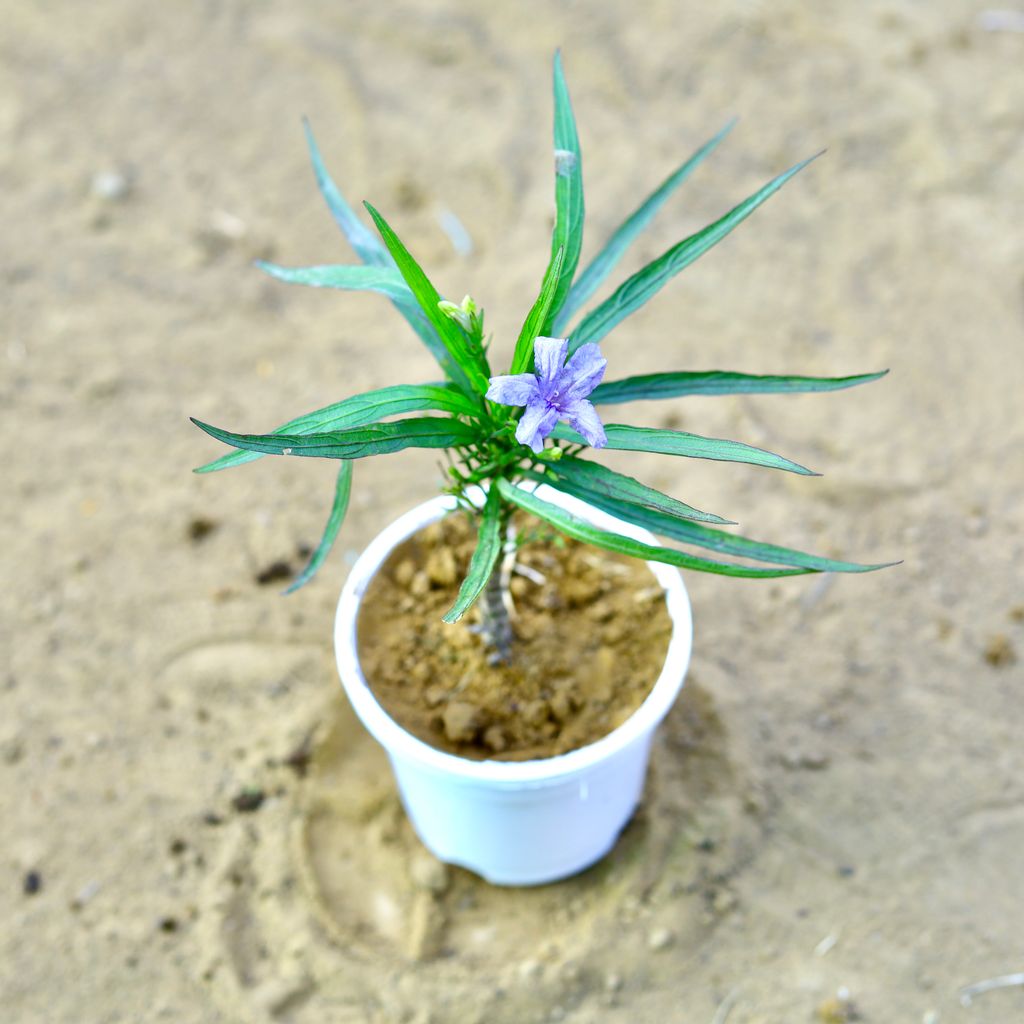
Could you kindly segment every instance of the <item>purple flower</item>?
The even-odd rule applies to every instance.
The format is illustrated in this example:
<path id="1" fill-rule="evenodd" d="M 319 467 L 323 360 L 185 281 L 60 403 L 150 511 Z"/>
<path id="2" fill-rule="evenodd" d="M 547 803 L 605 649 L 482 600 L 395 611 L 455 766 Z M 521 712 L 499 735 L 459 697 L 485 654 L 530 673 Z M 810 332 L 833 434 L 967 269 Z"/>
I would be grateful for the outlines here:
<path id="1" fill-rule="evenodd" d="M 491 378 L 486 397 L 501 404 L 526 407 L 516 430 L 516 439 L 538 453 L 542 450 L 544 438 L 552 431 L 558 421 L 565 420 L 593 447 L 601 448 L 608 442 L 603 426 L 593 405 L 586 398 L 602 380 L 607 362 L 594 343 L 582 345 L 565 364 L 569 340 L 539 337 L 535 341 L 535 374 L 502 375 Z"/>

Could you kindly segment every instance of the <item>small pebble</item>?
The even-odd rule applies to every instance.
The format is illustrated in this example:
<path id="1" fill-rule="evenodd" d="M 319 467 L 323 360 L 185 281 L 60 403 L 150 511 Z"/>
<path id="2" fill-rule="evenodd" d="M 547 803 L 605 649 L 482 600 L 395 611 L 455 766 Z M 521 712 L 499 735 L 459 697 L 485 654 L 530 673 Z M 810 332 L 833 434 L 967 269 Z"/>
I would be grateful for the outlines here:
<path id="1" fill-rule="evenodd" d="M 653 951 L 661 951 L 666 949 L 672 945 L 675 938 L 674 934 L 670 929 L 664 928 L 657 928 L 651 932 L 648 938 L 648 947 Z"/>
<path id="2" fill-rule="evenodd" d="M 23 891 L 25 895 L 35 895 L 41 891 L 43 883 L 41 874 L 35 870 L 30 870 L 25 875 L 23 879 Z"/>
<path id="3" fill-rule="evenodd" d="M 830 762 L 828 754 L 820 750 L 805 750 L 798 748 L 791 748 L 783 753 L 781 759 L 783 766 L 790 770 L 802 770 L 817 771 L 822 770 L 828 766 Z"/>
<path id="4" fill-rule="evenodd" d="M 721 889 L 714 893 L 712 901 L 712 906 L 716 914 L 723 915 L 727 913 L 735 907 L 738 901 L 735 895 L 730 891 L 726 889 Z"/>
<path id="5" fill-rule="evenodd" d="M 90 188 L 91 193 L 95 198 L 108 202 L 120 202 L 127 198 L 131 192 L 132 182 L 129 174 L 123 170 L 115 168 L 110 168 L 95 173 L 91 179 Z"/>
<path id="6" fill-rule="evenodd" d="M 522 961 L 518 966 L 517 971 L 520 978 L 524 981 L 531 981 L 539 978 L 542 971 L 541 965 L 537 960 L 531 959 Z"/>
<path id="7" fill-rule="evenodd" d="M 427 559 L 426 571 L 430 581 L 434 586 L 440 588 L 453 586 L 457 580 L 457 568 L 454 554 L 450 548 L 444 547 L 433 551 Z"/>
<path id="8" fill-rule="evenodd" d="M 450 873 L 447 865 L 428 854 L 424 851 L 419 853 L 414 857 L 410 866 L 410 875 L 415 886 L 422 890 L 437 894 L 441 894 L 446 891 L 450 883 Z"/>
<path id="9" fill-rule="evenodd" d="M 252 813 L 259 809 L 262 805 L 265 799 L 265 794 L 262 789 L 254 788 L 245 788 L 232 799 L 231 804 L 234 810 L 241 813 Z"/>
<path id="10" fill-rule="evenodd" d="M 443 724 L 446 737 L 453 742 L 472 742 L 479 734 L 483 726 L 483 717 L 480 710 L 476 705 L 463 701 L 453 701 L 447 705 L 442 716 Z"/>
<path id="11" fill-rule="evenodd" d="M 93 900 L 99 892 L 101 887 L 99 881 L 95 880 L 91 880 L 82 886 L 73 898 L 71 902 L 71 909 L 76 910 L 80 910 Z"/>
<path id="12" fill-rule="evenodd" d="M 984 659 L 990 666 L 998 668 L 1006 667 L 1015 663 L 1017 659 L 1016 652 L 1008 637 L 1003 634 L 994 634 L 988 638 L 984 650 Z"/>

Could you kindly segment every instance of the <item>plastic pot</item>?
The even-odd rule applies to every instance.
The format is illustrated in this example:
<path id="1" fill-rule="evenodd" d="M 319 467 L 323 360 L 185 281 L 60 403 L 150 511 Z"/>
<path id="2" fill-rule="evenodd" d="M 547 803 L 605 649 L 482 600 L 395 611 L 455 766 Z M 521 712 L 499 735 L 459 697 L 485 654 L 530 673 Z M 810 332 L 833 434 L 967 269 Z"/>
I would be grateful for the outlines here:
<path id="1" fill-rule="evenodd" d="M 640 800 L 654 731 L 674 702 L 684 682 L 692 644 L 691 606 L 681 577 L 675 568 L 653 562 L 647 564 L 664 590 L 673 630 L 663 669 L 647 699 L 627 721 L 599 741 L 551 758 L 514 762 L 468 760 L 436 749 L 406 731 L 385 712 L 369 687 L 358 660 L 356 629 L 361 602 L 369 583 L 397 545 L 455 509 L 454 498 L 438 497 L 414 508 L 382 531 L 357 560 L 341 593 L 335 623 L 335 648 L 340 677 L 355 713 L 388 754 L 404 807 L 420 839 L 440 860 L 467 868 L 497 885 L 537 885 L 568 877 L 595 863 L 611 849 Z M 653 535 L 543 486 L 538 495 L 603 528 L 653 543 Z"/>

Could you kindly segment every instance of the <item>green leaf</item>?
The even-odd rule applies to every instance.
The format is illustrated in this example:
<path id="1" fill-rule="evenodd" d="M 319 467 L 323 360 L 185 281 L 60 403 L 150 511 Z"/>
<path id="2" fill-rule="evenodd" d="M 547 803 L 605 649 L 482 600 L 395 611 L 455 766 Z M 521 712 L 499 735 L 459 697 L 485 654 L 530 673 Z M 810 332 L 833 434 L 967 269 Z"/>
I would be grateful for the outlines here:
<path id="1" fill-rule="evenodd" d="M 573 315 L 590 297 L 616 265 L 628 247 L 647 226 L 669 197 L 719 144 L 737 123 L 735 117 L 670 175 L 661 184 L 618 228 L 599 253 L 580 275 L 572 286 L 554 324 L 555 335 L 560 336 Z"/>
<path id="2" fill-rule="evenodd" d="M 502 477 L 495 482 L 505 499 L 550 524 L 566 535 L 582 542 L 619 554 L 651 561 L 657 561 L 683 568 L 729 576 L 748 578 L 773 578 L 806 574 L 814 570 L 800 568 L 765 569 L 715 561 L 688 554 L 674 549 L 648 544 L 600 529 L 569 513 L 559 507 L 513 485 Z"/>
<path id="3" fill-rule="evenodd" d="M 493 572 L 502 548 L 502 503 L 500 493 L 496 487 L 491 487 L 481 513 L 479 523 L 478 542 L 471 559 L 467 574 L 461 585 L 455 604 L 442 618 L 447 623 L 456 623 L 478 598 L 486 586 Z"/>
<path id="4" fill-rule="evenodd" d="M 886 371 L 843 377 L 768 376 L 717 371 L 699 372 L 669 372 L 630 377 L 600 384 L 588 398 L 595 404 L 612 404 L 640 400 L 673 398 L 683 396 L 770 393 L 800 393 L 834 391 L 852 387 L 879 379 L 887 374 Z"/>
<path id="5" fill-rule="evenodd" d="M 604 302 L 587 315 L 572 333 L 570 340 L 570 354 L 586 343 L 597 342 L 610 332 L 615 326 L 650 299 L 673 277 L 720 241 L 784 184 L 820 154 L 816 154 L 781 174 L 718 220 L 677 244 L 629 278 Z"/>
<path id="6" fill-rule="evenodd" d="M 354 396 L 291 420 L 276 428 L 272 433 L 309 434 L 324 430 L 355 427 L 409 412 L 430 411 L 444 411 L 456 415 L 479 416 L 479 407 L 456 388 L 444 385 L 396 385 Z M 261 453 L 253 451 L 236 451 L 195 469 L 196 473 L 208 473 L 253 461 L 262 457 Z"/>
<path id="7" fill-rule="evenodd" d="M 701 511 L 645 485 L 630 477 L 619 473 L 597 463 L 573 457 L 565 457 L 548 465 L 548 472 L 574 485 L 583 495 L 594 494 L 607 497 L 689 519 L 728 525 L 732 522 L 717 515 Z"/>
<path id="8" fill-rule="evenodd" d="M 429 322 L 439 336 L 448 354 L 442 366 L 448 376 L 469 394 L 483 394 L 487 389 L 490 373 L 482 348 L 472 345 L 464 331 L 438 307 L 441 297 L 422 269 L 378 211 L 369 202 L 365 204 L 398 268 Z"/>
<path id="9" fill-rule="evenodd" d="M 326 558 L 331 549 L 345 517 L 349 501 L 352 475 L 352 462 L 344 459 L 340 464 L 331 511 L 321 540 L 304 570 L 285 591 L 286 594 L 293 593 L 312 579 Z"/>
<path id="10" fill-rule="evenodd" d="M 354 459 L 395 452 L 408 448 L 450 448 L 468 444 L 478 439 L 478 428 L 447 417 L 421 417 L 401 420 L 391 423 L 377 423 L 342 430 L 304 434 L 274 434 L 254 435 L 229 432 L 192 418 L 192 422 L 215 438 L 238 448 L 269 454 L 342 459 Z"/>
<path id="11" fill-rule="evenodd" d="M 303 123 L 312 164 L 318 187 L 334 219 L 359 257 L 367 264 L 381 266 L 391 266 L 391 259 L 379 241 L 359 219 L 327 172 L 309 122 L 303 117 Z"/>
<path id="12" fill-rule="evenodd" d="M 436 361 L 443 367 L 448 359 L 448 353 L 438 334 L 425 317 L 416 299 L 395 266 L 328 265 L 296 268 L 284 267 L 264 261 L 257 261 L 256 265 L 272 276 L 288 283 L 339 289 L 373 291 L 387 296 L 424 343 Z"/>
<path id="13" fill-rule="evenodd" d="M 285 267 L 258 259 L 255 264 L 271 276 L 288 283 L 324 288 L 360 291 L 372 291 L 386 296 L 395 302 L 419 310 L 419 306 L 398 270 L 393 267 L 361 265 L 325 265 L 305 267 Z"/>
<path id="14" fill-rule="evenodd" d="M 516 374 L 533 371 L 534 340 L 541 334 L 541 329 L 548 319 L 563 264 L 564 249 L 560 247 L 549 264 L 543 280 L 540 292 L 525 320 L 516 344 L 509 374 Z"/>
<path id="15" fill-rule="evenodd" d="M 820 475 L 792 461 L 767 451 L 735 441 L 711 438 L 684 432 L 615 424 L 605 425 L 608 450 L 643 451 L 687 457 L 742 463 L 783 470 L 809 476 Z M 576 444 L 586 444 L 585 439 L 566 425 L 558 424 L 550 436 Z"/>
<path id="16" fill-rule="evenodd" d="M 584 220 L 584 202 L 581 153 L 575 120 L 563 70 L 560 52 L 556 52 L 554 63 L 554 128 L 556 220 L 552 237 L 551 263 L 555 262 L 559 249 L 564 253 L 553 298 L 539 334 L 546 336 L 551 328 L 571 285 L 578 264 L 582 243 Z"/>
<path id="17" fill-rule="evenodd" d="M 582 491 L 567 481 L 543 474 L 530 474 L 561 491 L 584 500 L 610 514 L 661 535 L 678 541 L 721 553 L 774 564 L 799 567 L 814 571 L 856 573 L 879 570 L 899 563 L 862 564 L 825 558 L 777 545 L 758 541 L 684 520 L 659 511 L 637 507 L 612 498 Z"/>

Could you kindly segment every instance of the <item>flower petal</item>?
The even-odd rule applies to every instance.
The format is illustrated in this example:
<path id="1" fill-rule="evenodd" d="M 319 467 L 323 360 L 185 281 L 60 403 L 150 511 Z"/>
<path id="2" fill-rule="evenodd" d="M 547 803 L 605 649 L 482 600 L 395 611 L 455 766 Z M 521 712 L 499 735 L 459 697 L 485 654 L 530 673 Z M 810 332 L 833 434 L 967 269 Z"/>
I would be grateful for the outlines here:
<path id="1" fill-rule="evenodd" d="M 522 444 L 528 445 L 536 454 L 542 450 L 544 439 L 551 431 L 557 423 L 559 416 L 559 411 L 553 408 L 549 408 L 545 402 L 538 401 L 529 403 L 519 422 L 516 432 L 516 439 Z"/>
<path id="2" fill-rule="evenodd" d="M 584 398 L 592 392 L 602 380 L 608 362 L 601 354 L 597 343 L 589 343 L 580 347 L 565 366 L 564 375 L 566 386 L 564 394 L 568 402 Z"/>
<path id="3" fill-rule="evenodd" d="M 535 368 L 538 382 L 543 390 L 545 384 L 549 385 L 554 382 L 563 366 L 568 350 L 568 339 L 536 337 L 534 348 Z"/>
<path id="4" fill-rule="evenodd" d="M 595 448 L 604 447 L 607 443 L 607 439 L 603 425 L 593 405 L 588 401 L 581 399 L 573 403 L 566 413 L 570 426 L 583 436 L 589 445 Z"/>
<path id="5" fill-rule="evenodd" d="M 538 395 L 537 378 L 532 374 L 519 374 L 515 375 L 501 375 L 490 378 L 490 383 L 485 397 L 498 403 L 513 406 L 523 406 Z"/>

